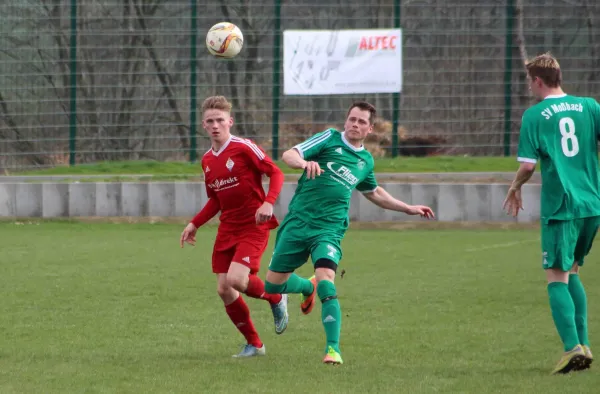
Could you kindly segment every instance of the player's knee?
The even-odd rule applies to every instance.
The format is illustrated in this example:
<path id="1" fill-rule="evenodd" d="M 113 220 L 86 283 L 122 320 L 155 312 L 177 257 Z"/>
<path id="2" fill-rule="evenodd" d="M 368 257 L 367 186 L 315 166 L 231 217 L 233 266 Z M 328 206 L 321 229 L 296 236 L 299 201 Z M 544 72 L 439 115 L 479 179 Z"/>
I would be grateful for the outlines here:
<path id="1" fill-rule="evenodd" d="M 241 292 L 245 291 L 246 288 L 248 284 L 248 276 L 233 275 L 229 274 L 227 276 L 227 285 L 232 288 L 236 290 Z"/>
<path id="2" fill-rule="evenodd" d="M 570 274 L 578 274 L 579 272 L 579 267 L 580 267 L 578 262 L 576 261 L 575 261 L 570 270 Z"/>
<path id="3" fill-rule="evenodd" d="M 279 280 L 280 273 L 275 272 L 270 270 L 268 270 L 266 275 L 265 282 L 278 282 Z"/>
<path id="4" fill-rule="evenodd" d="M 271 294 L 280 294 L 284 293 L 286 287 L 286 283 L 280 284 L 278 284 L 272 283 L 267 280 L 265 283 L 265 292 Z"/>
<path id="5" fill-rule="evenodd" d="M 563 271 L 560 269 L 555 268 L 545 269 L 546 273 L 547 281 L 549 283 L 559 282 L 567 284 L 568 282 L 569 272 L 567 271 Z"/>
<path id="6" fill-rule="evenodd" d="M 231 295 L 235 290 L 230 287 L 227 282 L 223 282 L 225 283 L 219 283 L 217 287 L 217 292 L 220 298 L 224 300 L 230 298 Z"/>
<path id="7" fill-rule="evenodd" d="M 265 282 L 269 282 L 272 284 L 282 284 L 286 283 L 289 278 L 291 274 L 291 272 L 277 272 L 269 270 L 268 270 L 266 275 Z"/>
<path id="8" fill-rule="evenodd" d="M 327 280 L 320 280 L 317 285 L 317 294 L 322 303 L 335 299 L 337 299 L 335 284 L 331 281 Z"/>

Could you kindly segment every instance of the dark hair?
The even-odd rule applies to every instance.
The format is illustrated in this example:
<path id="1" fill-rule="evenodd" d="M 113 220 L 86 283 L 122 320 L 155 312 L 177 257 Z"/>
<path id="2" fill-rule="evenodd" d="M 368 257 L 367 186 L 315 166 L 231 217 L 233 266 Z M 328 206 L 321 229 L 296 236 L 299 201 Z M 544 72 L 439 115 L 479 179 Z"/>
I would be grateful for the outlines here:
<path id="1" fill-rule="evenodd" d="M 370 124 L 373 124 L 377 113 L 375 106 L 365 101 L 357 101 L 352 104 L 349 108 L 347 112 L 347 116 L 345 117 L 348 117 L 353 108 L 358 108 L 363 111 L 367 111 L 370 113 L 369 120 Z"/>
<path id="2" fill-rule="evenodd" d="M 562 82 L 562 78 L 560 66 L 557 60 L 549 52 L 538 56 L 533 59 L 527 61 L 525 65 L 530 78 L 533 80 L 537 77 L 543 81 L 545 85 L 551 88 L 555 88 L 560 86 Z"/>

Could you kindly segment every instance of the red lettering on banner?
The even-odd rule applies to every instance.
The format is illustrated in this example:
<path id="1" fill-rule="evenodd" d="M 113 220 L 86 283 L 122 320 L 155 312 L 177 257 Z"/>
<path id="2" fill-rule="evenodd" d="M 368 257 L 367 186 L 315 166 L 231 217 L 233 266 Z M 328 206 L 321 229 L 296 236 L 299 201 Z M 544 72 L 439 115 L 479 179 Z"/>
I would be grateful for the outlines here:
<path id="1" fill-rule="evenodd" d="M 359 45 L 359 50 L 395 50 L 397 46 L 396 42 L 398 38 L 395 36 L 367 36 L 361 38 Z"/>

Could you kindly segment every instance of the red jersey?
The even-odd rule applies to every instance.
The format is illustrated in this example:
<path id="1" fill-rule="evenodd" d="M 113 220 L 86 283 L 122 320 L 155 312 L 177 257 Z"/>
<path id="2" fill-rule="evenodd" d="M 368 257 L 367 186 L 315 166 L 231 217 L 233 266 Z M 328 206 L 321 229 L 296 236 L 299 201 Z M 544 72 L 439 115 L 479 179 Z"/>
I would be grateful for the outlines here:
<path id="1" fill-rule="evenodd" d="M 204 208 L 209 208 L 211 204 L 216 208 L 216 202 L 221 212 L 220 219 L 220 231 L 236 230 L 248 226 L 256 226 L 255 214 L 258 209 L 265 201 L 274 204 L 282 188 L 284 177 L 281 171 L 265 153 L 261 148 L 249 140 L 232 136 L 217 152 L 211 149 L 202 157 L 202 166 L 205 177 L 205 183 L 207 194 L 210 200 Z M 266 228 L 272 229 L 278 226 L 278 220 L 273 216 L 270 221 L 263 224 Z M 266 195 L 262 183 L 263 174 L 270 178 L 268 195 Z"/>

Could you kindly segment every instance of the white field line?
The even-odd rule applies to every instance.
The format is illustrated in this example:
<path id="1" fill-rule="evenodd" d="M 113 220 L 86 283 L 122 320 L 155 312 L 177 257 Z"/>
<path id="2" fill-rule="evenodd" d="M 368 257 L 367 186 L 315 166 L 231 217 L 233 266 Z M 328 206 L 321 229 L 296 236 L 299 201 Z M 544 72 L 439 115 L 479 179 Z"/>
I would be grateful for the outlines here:
<path id="1" fill-rule="evenodd" d="M 502 243 L 487 245 L 480 246 L 480 247 L 465 249 L 465 252 L 477 252 L 492 249 L 502 248 L 514 246 L 524 244 L 536 242 L 539 242 L 539 238 L 535 238 L 537 239 L 531 239 L 519 241 L 510 242 L 506 243 Z"/>

